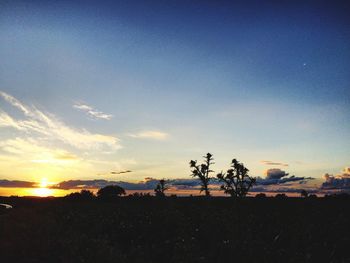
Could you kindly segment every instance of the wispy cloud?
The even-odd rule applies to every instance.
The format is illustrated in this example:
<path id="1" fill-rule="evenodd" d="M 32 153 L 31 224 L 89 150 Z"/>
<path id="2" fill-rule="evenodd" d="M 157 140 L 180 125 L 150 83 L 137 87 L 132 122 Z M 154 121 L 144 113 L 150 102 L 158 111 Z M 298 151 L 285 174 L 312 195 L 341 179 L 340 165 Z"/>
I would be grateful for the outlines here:
<path id="1" fill-rule="evenodd" d="M 95 108 L 84 103 L 77 103 L 73 105 L 73 109 L 74 108 L 86 113 L 89 116 L 95 119 L 100 119 L 109 120 L 113 118 L 113 115 L 109 114 L 107 114 L 96 109 Z"/>
<path id="2" fill-rule="evenodd" d="M 142 131 L 137 133 L 129 134 L 130 137 L 141 139 L 149 139 L 160 140 L 164 140 L 168 138 L 169 136 L 169 134 L 164 132 L 151 130 L 147 130 L 149 131 Z"/>
<path id="3" fill-rule="evenodd" d="M 7 101 L 15 107 L 22 111 L 24 114 L 29 115 L 30 115 L 30 109 L 29 111 L 25 105 L 24 105 L 18 100 L 12 96 L 4 92 L 0 91 L 0 96 L 1 96 Z"/>
<path id="4" fill-rule="evenodd" d="M 9 155 L 13 156 L 15 159 L 35 163 L 48 163 L 57 165 L 61 165 L 79 161 L 79 157 L 74 154 L 64 150 L 55 148 L 55 149 L 47 147 L 42 145 L 36 140 L 32 138 L 25 139 L 19 138 L 4 140 L 0 142 L 0 151 L 4 152 Z"/>
<path id="5" fill-rule="evenodd" d="M 124 170 L 126 171 L 113 171 L 109 173 L 112 174 L 117 175 L 120 174 L 130 173 L 133 171 L 129 170 Z"/>
<path id="6" fill-rule="evenodd" d="M 106 148 L 114 150 L 120 148 L 119 140 L 116 136 L 92 133 L 84 129 L 77 129 L 70 127 L 56 117 L 55 115 L 38 110 L 34 105 L 30 107 L 24 104 L 17 99 L 6 93 L 0 91 L 0 96 L 13 106 L 21 111 L 26 119 L 21 120 L 15 119 L 5 112 L 0 109 L 0 126 L 11 127 L 28 133 L 33 132 L 39 133 L 49 139 L 58 140 L 80 149 L 101 149 Z"/>
<path id="7" fill-rule="evenodd" d="M 288 167 L 289 165 L 285 163 L 280 162 L 276 162 L 272 161 L 263 160 L 259 162 L 265 165 L 281 166 L 283 166 Z"/>

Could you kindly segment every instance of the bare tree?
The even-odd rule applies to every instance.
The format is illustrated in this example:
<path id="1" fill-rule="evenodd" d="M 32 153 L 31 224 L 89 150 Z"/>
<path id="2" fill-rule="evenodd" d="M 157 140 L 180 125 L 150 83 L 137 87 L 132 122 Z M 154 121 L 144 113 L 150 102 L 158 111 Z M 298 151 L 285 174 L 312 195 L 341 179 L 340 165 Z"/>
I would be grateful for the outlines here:
<path id="1" fill-rule="evenodd" d="M 165 197 L 165 191 L 168 190 L 168 186 L 167 188 L 165 179 L 160 179 L 155 189 L 154 190 L 156 196 L 159 197 Z"/>
<path id="2" fill-rule="evenodd" d="M 214 164 L 213 160 L 213 155 L 209 153 L 202 157 L 204 158 L 204 163 L 197 165 L 197 161 L 195 160 L 191 160 L 189 164 L 190 164 L 191 172 L 192 172 L 191 176 L 194 177 L 198 177 L 201 183 L 201 187 L 200 192 L 204 191 L 206 196 L 210 196 L 210 192 L 208 187 L 211 179 L 210 174 L 214 172 L 214 171 L 210 169 L 210 165 Z"/>
<path id="3" fill-rule="evenodd" d="M 248 175 L 249 170 L 241 163 L 235 159 L 232 160 L 231 168 L 226 173 L 220 172 L 222 173 L 217 174 L 217 178 L 224 183 L 221 187 L 222 190 L 224 190 L 225 194 L 229 194 L 233 197 L 241 198 L 246 196 L 251 187 L 256 183 L 256 179 Z"/>

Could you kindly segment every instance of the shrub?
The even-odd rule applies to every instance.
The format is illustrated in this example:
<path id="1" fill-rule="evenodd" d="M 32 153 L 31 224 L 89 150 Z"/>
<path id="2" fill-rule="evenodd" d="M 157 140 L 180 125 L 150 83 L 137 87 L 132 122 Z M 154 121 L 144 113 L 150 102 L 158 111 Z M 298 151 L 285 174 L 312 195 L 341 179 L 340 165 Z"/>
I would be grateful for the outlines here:
<path id="1" fill-rule="evenodd" d="M 222 173 L 217 174 L 217 178 L 224 183 L 221 187 L 225 194 L 229 194 L 232 197 L 236 197 L 240 198 L 245 197 L 250 189 L 256 181 L 256 179 L 248 175 L 249 170 L 245 167 L 243 163 L 241 163 L 235 159 L 233 159 L 231 165 L 232 168 L 225 173 L 221 172 Z"/>
<path id="2" fill-rule="evenodd" d="M 204 164 L 197 165 L 197 161 L 195 160 L 191 160 L 190 163 L 191 172 L 192 172 L 191 176 L 194 177 L 198 177 L 201 183 L 201 187 L 200 192 L 204 191 L 206 196 L 210 196 L 210 192 L 208 187 L 211 179 L 212 179 L 209 174 L 215 172 L 210 169 L 210 165 L 214 164 L 212 154 L 208 153 L 205 155 L 207 156 L 203 156 L 204 160 Z"/>
<path id="3" fill-rule="evenodd" d="M 97 195 L 99 198 L 104 199 L 109 199 L 117 197 L 119 197 L 126 194 L 125 190 L 121 187 L 117 185 L 108 185 L 98 190 Z"/>
<path id="4" fill-rule="evenodd" d="M 156 196 L 159 197 L 165 197 L 165 191 L 169 189 L 168 188 L 166 185 L 166 181 L 164 179 L 160 179 L 155 189 L 154 190 Z"/>

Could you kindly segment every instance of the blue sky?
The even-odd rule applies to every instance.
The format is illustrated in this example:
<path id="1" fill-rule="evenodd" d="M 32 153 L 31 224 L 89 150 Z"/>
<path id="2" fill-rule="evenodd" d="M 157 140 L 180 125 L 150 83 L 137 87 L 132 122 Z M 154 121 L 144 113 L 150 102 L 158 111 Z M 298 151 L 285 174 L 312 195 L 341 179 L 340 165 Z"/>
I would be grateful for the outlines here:
<path id="1" fill-rule="evenodd" d="M 1 1 L 0 9 L 0 89 L 3 93 L 0 102 L 3 123 L 0 128 L 2 166 L 0 176 L 7 179 L 41 180 L 43 176 L 52 181 L 71 179 L 96 179 L 137 181 L 146 177 L 163 178 L 185 178 L 190 174 L 188 163 L 190 159 L 199 159 L 207 152 L 213 153 L 216 160 L 215 170 L 220 171 L 227 168 L 230 160 L 235 157 L 247 165 L 253 175 L 262 177 L 268 168 L 279 168 L 298 176 L 322 177 L 326 173 L 337 173 L 349 165 L 350 148 L 349 97 L 350 39 L 348 6 L 340 2 L 324 3 L 320 1 L 304 3 L 298 1 L 284 4 L 252 2 L 194 1 L 190 4 L 180 1 L 150 1 L 146 4 L 139 1 L 90 2 L 54 1 Z M 73 155 L 78 164 L 56 162 L 55 155 Z M 41 131 L 18 125 L 21 120 L 41 125 Z M 32 111 L 29 115 L 14 105 L 7 94 Z M 129 169 L 134 172 L 121 175 L 111 175 L 109 171 Z M 48 153 L 41 160 L 23 157 L 38 154 L 43 151 Z M 265 165 L 264 160 L 285 163 L 289 166 Z M 39 116 L 41 112 L 55 124 L 49 125 Z M 17 124 L 5 124 L 5 113 Z M 61 126 L 65 130 L 43 132 Z M 22 148 L 21 153 L 14 151 L 11 147 Z M 85 138 L 90 144 L 81 142 L 78 138 Z M 79 143 L 72 142 L 69 138 L 75 138 Z"/>

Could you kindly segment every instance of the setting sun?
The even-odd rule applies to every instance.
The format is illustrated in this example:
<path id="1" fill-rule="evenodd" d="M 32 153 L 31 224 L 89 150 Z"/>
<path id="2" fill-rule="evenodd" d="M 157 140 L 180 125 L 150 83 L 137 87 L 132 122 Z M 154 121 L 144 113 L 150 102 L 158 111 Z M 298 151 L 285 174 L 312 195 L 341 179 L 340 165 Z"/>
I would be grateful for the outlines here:
<path id="1" fill-rule="evenodd" d="M 46 178 L 42 178 L 40 184 L 40 188 L 47 188 L 48 184 L 47 179 Z"/>
<path id="2" fill-rule="evenodd" d="M 36 188 L 34 189 L 33 190 L 33 195 L 37 196 L 44 197 L 48 196 L 53 195 L 53 190 L 48 188 Z"/>

